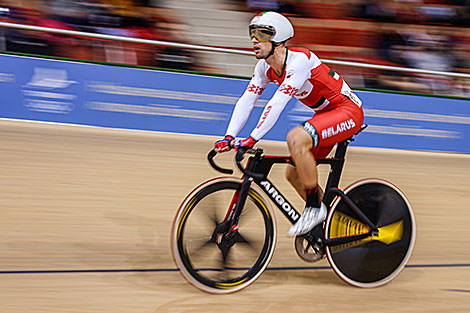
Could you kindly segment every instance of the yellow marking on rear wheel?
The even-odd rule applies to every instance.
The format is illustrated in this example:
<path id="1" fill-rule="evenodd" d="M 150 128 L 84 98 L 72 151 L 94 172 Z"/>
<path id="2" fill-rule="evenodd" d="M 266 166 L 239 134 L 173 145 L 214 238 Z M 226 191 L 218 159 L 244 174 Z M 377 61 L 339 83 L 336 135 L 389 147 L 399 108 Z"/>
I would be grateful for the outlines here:
<path id="1" fill-rule="evenodd" d="M 330 226 L 330 238 L 346 237 L 368 233 L 369 231 L 369 226 L 346 214 L 338 212 L 334 212 Z M 370 236 L 361 240 L 359 240 L 331 247 L 331 251 L 334 252 L 366 243 L 374 240 L 379 241 L 387 245 L 389 245 L 401 239 L 403 235 L 403 221 L 399 221 L 378 228 L 378 236 Z"/>

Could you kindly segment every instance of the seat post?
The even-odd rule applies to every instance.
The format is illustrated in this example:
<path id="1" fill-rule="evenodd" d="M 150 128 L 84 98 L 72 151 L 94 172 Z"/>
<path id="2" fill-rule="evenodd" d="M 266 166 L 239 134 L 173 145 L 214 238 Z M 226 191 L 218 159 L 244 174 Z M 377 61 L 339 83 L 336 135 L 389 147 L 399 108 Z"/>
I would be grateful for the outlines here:
<path id="1" fill-rule="evenodd" d="M 323 200 L 324 203 L 329 206 L 335 197 L 335 194 L 331 192 L 330 193 L 326 192 L 331 188 L 338 188 L 345 160 L 346 153 L 348 145 L 354 140 L 353 136 L 338 143 L 336 149 L 334 158 L 332 159 L 330 172 L 328 178 L 327 184 L 325 190 L 325 196 Z M 360 129 L 355 135 L 363 131 L 369 125 L 363 124 Z"/>
<path id="2" fill-rule="evenodd" d="M 331 188 L 335 188 L 338 187 L 342 172 L 345 160 L 346 151 L 349 144 L 353 139 L 350 138 L 346 140 L 338 143 L 337 145 L 333 162 L 331 162 L 331 167 L 326 186 L 325 191 L 325 196 L 323 202 L 328 206 L 330 206 L 332 201 L 335 197 L 335 194 L 330 192 L 330 193 L 326 192 Z"/>
<path id="3" fill-rule="evenodd" d="M 345 159 L 345 156 L 347 148 L 350 142 L 354 140 L 355 139 L 350 138 L 348 139 L 338 143 L 337 146 L 334 157 L 337 159 Z"/>

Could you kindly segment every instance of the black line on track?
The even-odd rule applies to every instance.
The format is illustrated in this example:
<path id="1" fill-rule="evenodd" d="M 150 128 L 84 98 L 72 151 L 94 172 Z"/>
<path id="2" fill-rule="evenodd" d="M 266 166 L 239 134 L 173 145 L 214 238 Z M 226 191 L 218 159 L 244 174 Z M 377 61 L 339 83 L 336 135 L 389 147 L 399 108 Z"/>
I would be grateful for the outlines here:
<path id="1" fill-rule="evenodd" d="M 72 273 L 110 273 L 143 272 L 176 272 L 180 270 L 173 268 L 163 268 L 161 269 L 100 269 L 78 270 L 32 270 L 0 271 L 0 275 L 9 274 L 49 274 Z M 445 268 L 466 267 L 470 267 L 470 263 L 459 263 L 455 264 L 414 264 L 404 266 L 407 268 Z M 329 266 L 306 266 L 302 267 L 270 267 L 265 270 L 267 271 L 297 270 L 324 270 L 332 268 Z M 202 269 L 207 270 L 217 271 L 219 269 Z M 238 268 L 233 268 L 233 270 L 241 270 Z"/>
<path id="2" fill-rule="evenodd" d="M 470 290 L 464 289 L 442 289 L 443 291 L 456 292 L 466 293 L 470 293 Z"/>

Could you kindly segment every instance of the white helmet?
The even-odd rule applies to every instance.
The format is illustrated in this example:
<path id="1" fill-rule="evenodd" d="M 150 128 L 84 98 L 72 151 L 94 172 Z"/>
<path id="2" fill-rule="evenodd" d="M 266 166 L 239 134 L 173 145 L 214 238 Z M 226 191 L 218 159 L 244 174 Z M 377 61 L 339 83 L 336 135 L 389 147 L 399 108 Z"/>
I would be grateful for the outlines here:
<path id="1" fill-rule="evenodd" d="M 286 17 L 281 14 L 275 12 L 269 11 L 265 11 L 256 15 L 251 21 L 249 26 L 250 34 L 250 38 L 254 36 L 261 41 L 271 41 L 277 43 L 286 41 L 294 36 L 294 31 L 293 27 L 291 23 Z"/>

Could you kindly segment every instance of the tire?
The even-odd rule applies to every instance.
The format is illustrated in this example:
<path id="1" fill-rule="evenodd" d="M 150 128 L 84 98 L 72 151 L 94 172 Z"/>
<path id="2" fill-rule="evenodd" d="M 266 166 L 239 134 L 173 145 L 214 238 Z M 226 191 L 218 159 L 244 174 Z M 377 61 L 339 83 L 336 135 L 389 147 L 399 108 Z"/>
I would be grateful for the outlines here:
<path id="1" fill-rule="evenodd" d="M 176 264 L 184 278 L 195 287 L 208 293 L 223 294 L 239 291 L 254 282 L 264 271 L 272 258 L 276 241 L 276 230 L 274 216 L 268 202 L 258 187 L 253 184 L 250 188 L 247 199 L 239 220 L 237 233 L 240 235 L 235 243 L 229 249 L 225 259 L 216 238 L 226 238 L 215 231 L 216 225 L 220 225 L 224 219 L 236 190 L 240 190 L 243 180 L 230 177 L 222 177 L 207 182 L 194 189 L 182 203 L 175 217 L 171 237 L 171 242 L 173 257 Z"/>
<path id="2" fill-rule="evenodd" d="M 379 235 L 341 245 L 326 247 L 327 258 L 336 274 L 343 280 L 349 284 L 358 287 L 376 287 L 386 284 L 396 277 L 404 267 L 411 256 L 415 241 L 416 233 L 416 227 L 414 215 L 409 202 L 401 191 L 394 185 L 386 181 L 378 179 L 367 179 L 354 183 L 343 191 L 379 229 Z M 339 196 L 332 207 L 327 218 L 325 226 L 325 239 L 340 237 L 368 232 L 370 228 L 360 218 Z"/>

